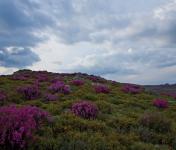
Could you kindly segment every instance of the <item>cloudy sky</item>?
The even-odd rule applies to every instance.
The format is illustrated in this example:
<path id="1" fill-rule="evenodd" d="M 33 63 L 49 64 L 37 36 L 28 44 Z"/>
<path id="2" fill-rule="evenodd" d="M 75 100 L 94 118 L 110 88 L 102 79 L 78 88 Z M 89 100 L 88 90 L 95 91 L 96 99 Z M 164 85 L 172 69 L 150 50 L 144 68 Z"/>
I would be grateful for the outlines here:
<path id="1" fill-rule="evenodd" d="M 124 1 L 120 0 L 0 0 L 0 74 L 8 74 L 14 71 L 25 68 L 36 70 L 46 70 L 56 72 L 84 72 L 90 74 L 100 75 L 106 78 L 116 80 L 122 82 L 127 82 L 145 84 L 176 83 L 176 0 L 128 0 Z"/>

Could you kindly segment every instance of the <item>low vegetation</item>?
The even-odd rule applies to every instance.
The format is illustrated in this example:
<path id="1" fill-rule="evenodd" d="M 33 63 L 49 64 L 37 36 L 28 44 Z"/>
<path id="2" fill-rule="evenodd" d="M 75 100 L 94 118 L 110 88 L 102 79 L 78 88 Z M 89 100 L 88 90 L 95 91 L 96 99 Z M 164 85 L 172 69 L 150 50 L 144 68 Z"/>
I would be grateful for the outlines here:
<path id="1" fill-rule="evenodd" d="M 96 76 L 79 73 L 65 74 L 54 73 L 43 71 L 20 70 L 11 75 L 0 76 L 0 149 L 3 150 L 87 150 L 172 150 L 176 149 L 176 101 L 174 97 L 169 94 L 153 94 L 140 85 L 124 84 L 109 80 Z"/>

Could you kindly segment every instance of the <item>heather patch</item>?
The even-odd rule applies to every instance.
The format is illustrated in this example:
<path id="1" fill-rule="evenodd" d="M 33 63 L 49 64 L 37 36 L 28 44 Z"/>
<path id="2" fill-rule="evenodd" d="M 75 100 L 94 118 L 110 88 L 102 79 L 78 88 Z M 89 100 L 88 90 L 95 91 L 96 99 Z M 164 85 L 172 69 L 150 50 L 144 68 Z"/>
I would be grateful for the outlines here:
<path id="1" fill-rule="evenodd" d="M 95 84 L 97 85 L 94 85 L 95 92 L 98 93 L 103 93 L 108 94 L 110 91 L 109 87 L 105 85 L 99 84 Z"/>
<path id="2" fill-rule="evenodd" d="M 72 84 L 76 86 L 79 86 L 84 85 L 84 81 L 82 80 L 77 80 L 79 79 L 71 81 L 71 85 Z"/>
<path id="3" fill-rule="evenodd" d="M 71 90 L 69 85 L 65 85 L 64 82 L 60 81 L 58 81 L 56 82 L 51 84 L 48 89 L 52 92 L 55 93 L 59 92 L 64 94 L 68 94 L 72 91 Z"/>
<path id="4" fill-rule="evenodd" d="M 9 148 L 18 149 L 27 147 L 28 141 L 33 139 L 33 134 L 39 129 L 42 124 L 49 116 L 49 114 L 43 110 L 36 107 L 29 106 L 17 107 L 13 105 L 14 106 L 5 106 L 0 108 L 0 145 L 8 149 Z"/>
<path id="5" fill-rule="evenodd" d="M 154 101 L 152 102 L 155 107 L 162 108 L 167 108 L 169 104 L 167 100 L 163 99 L 154 99 L 156 100 L 152 100 Z"/>
<path id="6" fill-rule="evenodd" d="M 87 101 L 83 100 L 85 101 L 80 101 L 76 103 L 73 104 L 71 108 L 71 111 L 76 115 L 86 119 L 95 119 L 97 116 L 98 112 L 98 108 L 94 103 Z"/>
<path id="7" fill-rule="evenodd" d="M 142 88 L 141 86 L 129 84 L 127 84 L 123 86 L 122 89 L 123 92 L 133 94 L 137 94 L 141 93 L 143 89 Z"/>
<path id="8" fill-rule="evenodd" d="M 27 86 L 23 86 L 18 88 L 17 91 L 24 96 L 25 99 L 30 100 L 38 98 L 40 96 L 40 92 L 38 86 L 34 85 L 31 85 Z"/>

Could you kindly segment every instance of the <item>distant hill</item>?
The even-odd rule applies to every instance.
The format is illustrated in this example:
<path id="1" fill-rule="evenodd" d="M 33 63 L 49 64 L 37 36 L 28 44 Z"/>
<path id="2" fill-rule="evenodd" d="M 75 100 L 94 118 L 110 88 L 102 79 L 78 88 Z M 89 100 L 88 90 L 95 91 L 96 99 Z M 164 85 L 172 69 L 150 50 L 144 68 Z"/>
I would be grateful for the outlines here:
<path id="1" fill-rule="evenodd" d="M 176 84 L 165 84 L 161 85 L 148 85 L 144 86 L 146 90 L 151 91 L 155 93 L 161 94 L 162 93 L 176 93 Z"/>

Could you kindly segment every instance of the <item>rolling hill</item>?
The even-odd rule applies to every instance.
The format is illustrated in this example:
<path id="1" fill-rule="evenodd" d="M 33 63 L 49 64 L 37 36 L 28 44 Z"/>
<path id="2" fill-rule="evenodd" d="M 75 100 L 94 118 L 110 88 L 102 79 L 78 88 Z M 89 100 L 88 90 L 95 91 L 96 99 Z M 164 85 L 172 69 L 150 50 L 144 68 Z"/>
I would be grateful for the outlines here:
<path id="1" fill-rule="evenodd" d="M 172 93 L 168 90 L 164 90 L 163 86 L 143 86 L 131 84 L 125 84 L 105 79 L 97 76 L 80 73 L 66 74 L 68 73 L 54 73 L 43 71 L 20 70 L 10 75 L 4 75 L 0 76 L 0 149 L 5 150 L 16 150 L 20 149 L 39 150 L 172 150 L 176 149 L 176 97 L 174 97 L 174 90 L 172 85 Z"/>

